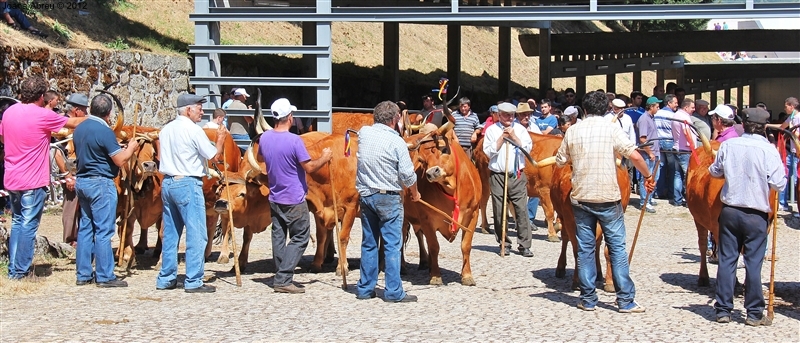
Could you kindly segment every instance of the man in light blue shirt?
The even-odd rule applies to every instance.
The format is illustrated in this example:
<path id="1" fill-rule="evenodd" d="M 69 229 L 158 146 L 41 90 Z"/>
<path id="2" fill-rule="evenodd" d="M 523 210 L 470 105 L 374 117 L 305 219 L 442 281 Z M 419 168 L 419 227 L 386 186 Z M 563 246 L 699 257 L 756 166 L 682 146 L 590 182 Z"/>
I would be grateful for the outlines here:
<path id="1" fill-rule="evenodd" d="M 731 321 L 737 261 L 740 251 L 743 253 L 746 272 L 744 305 L 747 312 L 745 324 L 750 326 L 771 325 L 771 320 L 763 314 L 765 304 L 761 286 L 761 270 L 766 249 L 768 217 L 775 209 L 770 204 L 770 191 L 780 191 L 786 186 L 786 174 L 779 154 L 774 146 L 769 143 L 765 136 L 765 125 L 769 122 L 770 114 L 761 108 L 748 108 L 743 111 L 745 134 L 741 137 L 733 138 L 722 143 L 715 160 L 709 168 L 710 176 L 718 178 L 726 178 L 720 196 L 723 206 L 719 218 L 719 263 L 716 282 L 716 301 L 715 306 L 717 322 L 726 323 Z"/>

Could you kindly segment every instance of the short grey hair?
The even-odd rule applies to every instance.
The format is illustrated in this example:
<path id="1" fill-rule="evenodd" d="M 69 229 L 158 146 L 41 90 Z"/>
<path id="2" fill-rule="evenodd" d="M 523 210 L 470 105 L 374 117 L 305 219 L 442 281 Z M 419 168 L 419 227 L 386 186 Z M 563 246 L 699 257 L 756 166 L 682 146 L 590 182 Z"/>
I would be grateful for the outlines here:
<path id="1" fill-rule="evenodd" d="M 179 116 L 184 115 L 186 115 L 187 112 L 189 107 L 193 105 L 185 105 L 187 106 L 178 107 L 177 110 Z"/>
<path id="2" fill-rule="evenodd" d="M 112 100 L 109 96 L 104 94 L 101 94 L 94 97 L 91 102 L 90 114 L 97 117 L 104 118 L 110 115 L 113 105 Z"/>
<path id="3" fill-rule="evenodd" d="M 380 102 L 374 109 L 373 114 L 374 122 L 388 125 L 399 113 L 399 108 L 397 104 L 391 101 L 387 101 Z"/>

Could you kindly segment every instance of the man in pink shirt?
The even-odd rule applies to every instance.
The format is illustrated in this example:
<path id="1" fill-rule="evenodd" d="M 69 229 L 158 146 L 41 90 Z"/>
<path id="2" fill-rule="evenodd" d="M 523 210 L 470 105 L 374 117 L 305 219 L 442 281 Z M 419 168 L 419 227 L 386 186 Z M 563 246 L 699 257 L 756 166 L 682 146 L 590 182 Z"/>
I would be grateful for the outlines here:
<path id="1" fill-rule="evenodd" d="M 674 198 L 671 204 L 675 206 L 685 206 L 685 200 L 683 196 L 684 183 L 689 162 L 691 148 L 690 144 L 696 144 L 697 140 L 697 135 L 684 123 L 691 123 L 691 116 L 696 108 L 693 99 L 684 99 L 681 103 L 681 107 L 674 113 L 673 118 L 681 122 L 672 121 L 673 149 L 679 153 L 676 154 L 680 167 L 675 170 L 674 175 L 673 194 Z M 688 127 L 690 133 L 688 137 L 685 132 Z"/>
<path id="2" fill-rule="evenodd" d="M 13 216 L 9 244 L 9 257 L 8 278 L 13 279 L 20 279 L 31 273 L 35 239 L 42 213 L 47 187 L 50 181 L 49 155 L 48 151 L 51 133 L 59 130 L 64 127 L 74 128 L 86 118 L 69 118 L 59 115 L 51 110 L 44 108 L 44 95 L 48 88 L 48 83 L 41 76 L 33 76 L 24 80 L 21 86 L 20 103 L 11 106 L 4 113 L 0 128 L 0 134 L 5 145 L 5 188 L 9 191 Z"/>

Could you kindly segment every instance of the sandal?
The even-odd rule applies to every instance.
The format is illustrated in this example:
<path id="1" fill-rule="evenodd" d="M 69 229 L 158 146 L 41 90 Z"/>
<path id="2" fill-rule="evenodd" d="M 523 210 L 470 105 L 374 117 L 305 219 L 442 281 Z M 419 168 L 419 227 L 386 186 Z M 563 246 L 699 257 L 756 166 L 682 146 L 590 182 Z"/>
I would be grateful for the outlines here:
<path id="1" fill-rule="evenodd" d="M 32 34 L 40 37 L 44 39 L 46 39 L 48 36 L 48 34 L 44 33 L 37 29 L 33 29 L 35 30 L 28 30 L 28 32 Z"/>

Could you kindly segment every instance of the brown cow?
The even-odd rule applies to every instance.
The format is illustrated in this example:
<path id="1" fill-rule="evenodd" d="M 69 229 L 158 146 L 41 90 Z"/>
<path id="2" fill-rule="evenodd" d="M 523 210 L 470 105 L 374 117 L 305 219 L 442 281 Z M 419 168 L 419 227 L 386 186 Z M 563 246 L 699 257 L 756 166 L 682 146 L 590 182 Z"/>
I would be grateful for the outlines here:
<path id="1" fill-rule="evenodd" d="M 220 182 L 219 176 L 210 178 L 203 178 L 203 193 L 205 202 L 207 234 L 209 238 L 213 237 L 215 232 L 219 215 L 214 209 L 214 205 L 217 199 L 216 189 Z M 209 170 L 214 171 L 218 168 L 222 171 L 238 172 L 242 161 L 241 151 L 229 134 L 224 142 L 224 154 L 225 159 L 224 163 L 216 163 L 213 161 L 209 161 Z M 230 252 L 228 246 L 227 223 L 223 222 L 223 238 L 219 256 L 217 262 L 221 264 L 228 264 Z M 211 142 L 216 142 L 217 133 L 216 129 L 204 129 L 205 134 Z M 209 239 L 207 245 L 205 252 L 206 259 L 210 256 L 213 244 L 213 240 Z"/>
<path id="2" fill-rule="evenodd" d="M 559 241 L 558 233 L 560 226 L 556 220 L 553 204 L 550 195 L 551 184 L 553 179 L 553 166 L 549 165 L 540 167 L 531 163 L 525 163 L 524 172 L 528 180 L 527 193 L 528 197 L 539 197 L 544 210 L 548 229 L 548 241 L 555 242 Z M 540 161 L 552 156 L 561 144 L 562 138 L 555 136 L 529 133 L 533 143 L 530 154 L 535 160 Z M 483 184 L 488 186 L 490 173 L 488 168 L 489 159 L 481 149 L 476 149 L 473 155 Z M 482 215 L 482 228 L 487 231 L 489 224 L 489 220 L 486 214 L 486 208 L 490 194 L 490 187 L 484 187 L 481 193 L 480 208 Z M 483 137 L 476 146 L 483 147 Z"/>
<path id="3" fill-rule="evenodd" d="M 572 243 L 573 253 L 576 264 L 572 282 L 572 288 L 576 289 L 578 285 L 577 260 L 578 250 L 576 232 L 577 228 L 570 199 L 572 170 L 571 164 L 563 167 L 554 169 L 550 195 L 554 207 L 562 224 L 562 247 L 556 270 L 556 277 L 560 278 L 566 276 L 566 252 L 568 243 Z M 629 183 L 629 175 L 626 168 L 617 166 L 617 180 L 620 191 L 623 211 L 625 211 L 630 198 Z M 605 282 L 604 289 L 608 292 L 613 292 L 614 288 L 609 257 L 607 248 L 605 252 L 606 264 Z M 599 279 L 602 269 L 600 265 L 599 253 L 602 240 L 602 231 L 599 224 L 596 231 L 597 246 L 596 253 L 596 265 Z"/>
<path id="4" fill-rule="evenodd" d="M 356 131 L 360 130 L 362 126 L 368 126 L 374 124 L 374 118 L 372 113 L 359 113 L 337 112 L 332 114 L 332 133 L 344 135 L 347 129 L 351 129 Z"/>
<path id="5" fill-rule="evenodd" d="M 474 231 L 477 223 L 482 184 L 476 168 L 459 144 L 448 123 L 428 136 L 421 133 L 405 138 L 409 145 L 410 156 L 418 175 L 418 189 L 422 200 L 450 215 L 469 230 L 462 230 L 461 248 L 462 256 L 461 284 L 469 286 L 475 285 L 470 266 L 470 256 Z M 404 204 L 404 241 L 408 234 L 409 224 L 413 226 L 415 231 L 423 233 L 430 251 L 426 254 L 424 245 L 420 243 L 420 266 L 424 263 L 423 259 L 427 256 L 431 279 L 429 283 L 433 285 L 442 285 L 441 271 L 438 262 L 439 244 L 436 232 L 441 233 L 444 238 L 451 242 L 456 238 L 459 227 L 447 222 L 443 216 L 419 202 L 411 202 L 411 195 L 406 192 Z M 458 214 L 454 214 L 456 207 Z"/>

